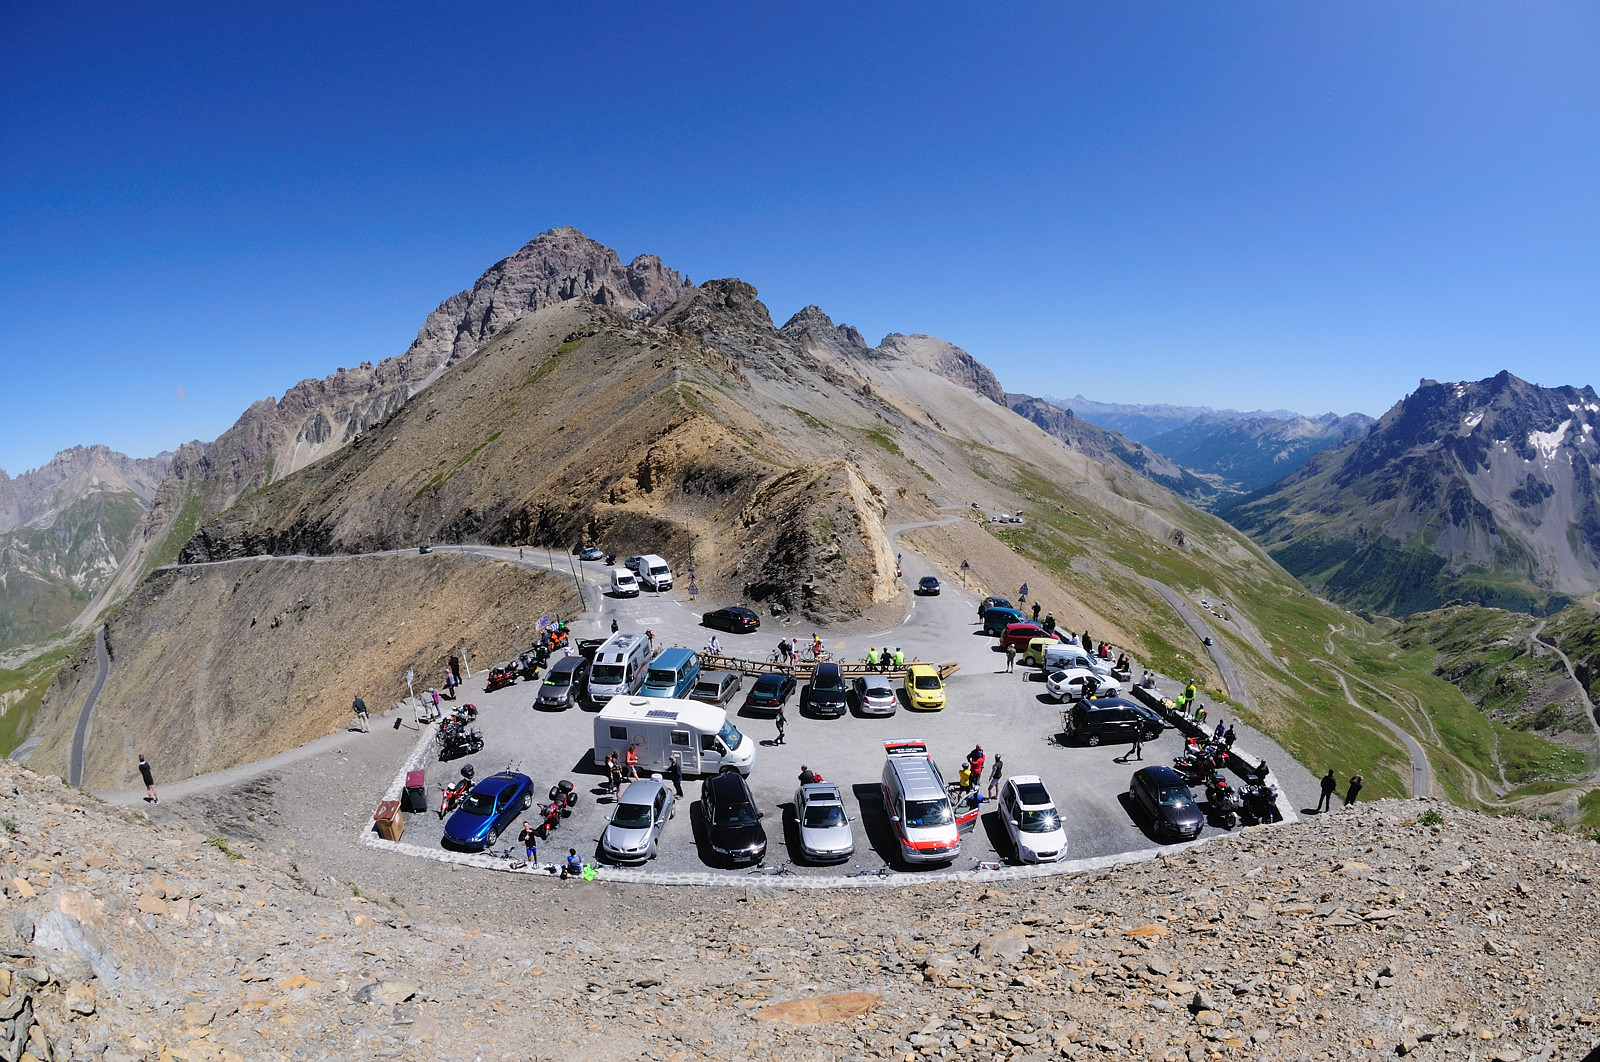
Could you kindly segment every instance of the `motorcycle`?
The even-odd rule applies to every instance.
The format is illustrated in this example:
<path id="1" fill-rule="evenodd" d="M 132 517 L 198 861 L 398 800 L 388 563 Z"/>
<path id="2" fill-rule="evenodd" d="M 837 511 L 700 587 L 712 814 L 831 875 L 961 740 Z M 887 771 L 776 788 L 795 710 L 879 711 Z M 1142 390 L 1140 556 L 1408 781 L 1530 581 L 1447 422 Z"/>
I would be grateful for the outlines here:
<path id="1" fill-rule="evenodd" d="M 1213 819 L 1226 829 L 1231 829 L 1242 821 L 1243 802 L 1239 793 L 1218 773 L 1213 772 L 1205 782 L 1207 809 Z"/>
<path id="2" fill-rule="evenodd" d="M 484 740 L 480 729 L 476 726 L 471 726 L 452 720 L 446 720 L 440 727 L 437 740 L 440 746 L 439 759 L 443 761 L 481 752 L 484 746 Z"/>
<path id="3" fill-rule="evenodd" d="M 445 783 L 442 789 L 437 815 L 442 819 L 457 807 L 461 800 L 470 790 L 474 773 L 474 767 L 469 763 L 461 767 L 461 777 L 453 783 Z"/>
<path id="4" fill-rule="evenodd" d="M 536 678 L 542 663 L 533 651 L 521 653 L 514 664 L 523 680 L 531 681 Z"/>
<path id="5" fill-rule="evenodd" d="M 508 665 L 498 665 L 490 669 L 484 692 L 492 692 L 514 684 L 517 680 L 517 672 Z"/>
<path id="6" fill-rule="evenodd" d="M 562 817 L 570 816 L 578 801 L 578 796 L 575 783 L 569 780 L 561 780 L 549 790 L 548 796 L 551 803 L 559 806 Z"/>
<path id="7" fill-rule="evenodd" d="M 541 805 L 539 811 L 541 818 L 541 823 L 538 829 L 542 830 L 543 838 L 548 839 L 554 829 L 560 825 L 565 809 L 565 802 L 553 801 L 549 803 Z"/>
<path id="8" fill-rule="evenodd" d="M 1277 806 L 1277 788 L 1270 783 L 1258 780 L 1245 784 L 1239 791 L 1242 804 L 1242 820 L 1249 824 L 1274 822 L 1279 820 L 1280 816 Z"/>

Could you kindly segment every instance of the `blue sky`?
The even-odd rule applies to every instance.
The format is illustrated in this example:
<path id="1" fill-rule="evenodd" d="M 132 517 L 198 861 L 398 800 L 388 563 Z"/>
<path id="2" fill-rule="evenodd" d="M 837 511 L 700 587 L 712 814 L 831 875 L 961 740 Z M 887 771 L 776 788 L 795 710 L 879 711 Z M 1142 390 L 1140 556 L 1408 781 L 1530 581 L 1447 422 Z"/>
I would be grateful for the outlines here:
<path id="1" fill-rule="evenodd" d="M 261 5 L 60 5 L 6 1 L 0 19 L 0 351 L 5 383 L 0 465 L 15 474 L 71 444 L 103 442 L 138 456 L 222 432 L 249 403 L 341 366 L 401 353 L 431 308 L 542 230 L 570 223 L 629 257 L 651 251 L 697 279 L 737 275 L 756 285 L 778 322 L 812 301 L 875 341 L 889 331 L 936 333 L 973 351 L 1014 391 L 1115 400 L 1379 413 L 1424 378 L 1481 378 L 1505 368 L 1541 384 L 1596 383 L 1600 275 L 1600 8 L 1593 4 L 1342 4 L 822 5 L 378 5 Z"/>

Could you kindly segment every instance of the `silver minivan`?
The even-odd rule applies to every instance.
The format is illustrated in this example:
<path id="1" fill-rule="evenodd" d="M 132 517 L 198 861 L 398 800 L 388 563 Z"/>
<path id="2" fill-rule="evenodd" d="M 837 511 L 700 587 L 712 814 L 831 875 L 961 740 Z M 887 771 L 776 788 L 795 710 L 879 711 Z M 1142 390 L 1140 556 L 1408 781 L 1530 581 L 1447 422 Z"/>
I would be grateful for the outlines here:
<path id="1" fill-rule="evenodd" d="M 959 828 L 944 780 L 922 741 L 904 739 L 885 743 L 886 760 L 881 783 L 883 801 L 903 859 L 906 863 L 948 863 L 960 856 L 961 844 Z"/>
<path id="2" fill-rule="evenodd" d="M 646 634 L 637 632 L 620 632 L 611 636 L 597 651 L 588 677 L 587 696 L 591 704 L 603 706 L 614 697 L 627 696 L 637 693 L 644 681 L 651 655 L 650 643 Z"/>

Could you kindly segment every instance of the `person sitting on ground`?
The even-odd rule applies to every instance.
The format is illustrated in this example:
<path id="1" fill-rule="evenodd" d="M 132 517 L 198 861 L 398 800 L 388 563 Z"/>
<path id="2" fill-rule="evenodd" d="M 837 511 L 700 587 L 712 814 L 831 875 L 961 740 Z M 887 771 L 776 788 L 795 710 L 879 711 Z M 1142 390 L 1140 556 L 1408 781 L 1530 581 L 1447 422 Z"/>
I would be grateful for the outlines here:
<path id="1" fill-rule="evenodd" d="M 1120 653 L 1114 665 L 1116 670 L 1121 670 L 1125 671 L 1129 669 L 1130 665 L 1129 659 L 1125 653 Z"/>
<path id="2" fill-rule="evenodd" d="M 1219 719 L 1212 736 L 1212 744 L 1219 743 L 1222 739 L 1227 727 L 1225 721 Z"/>
<path id="3" fill-rule="evenodd" d="M 569 853 L 566 859 L 561 875 L 563 881 L 570 876 L 581 876 L 583 872 L 583 861 L 578 855 L 575 848 L 569 848 Z"/>

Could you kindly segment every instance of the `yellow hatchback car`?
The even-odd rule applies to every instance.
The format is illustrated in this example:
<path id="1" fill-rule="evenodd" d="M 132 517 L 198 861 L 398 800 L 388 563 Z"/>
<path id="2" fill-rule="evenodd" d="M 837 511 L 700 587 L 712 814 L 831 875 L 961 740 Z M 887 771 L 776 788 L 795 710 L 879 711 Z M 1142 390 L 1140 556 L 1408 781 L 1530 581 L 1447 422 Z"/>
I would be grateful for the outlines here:
<path id="1" fill-rule="evenodd" d="M 914 709 L 927 710 L 939 710 L 945 706 L 945 692 L 943 682 L 937 669 L 932 664 L 911 664 L 907 669 L 904 686 L 909 706 Z"/>

